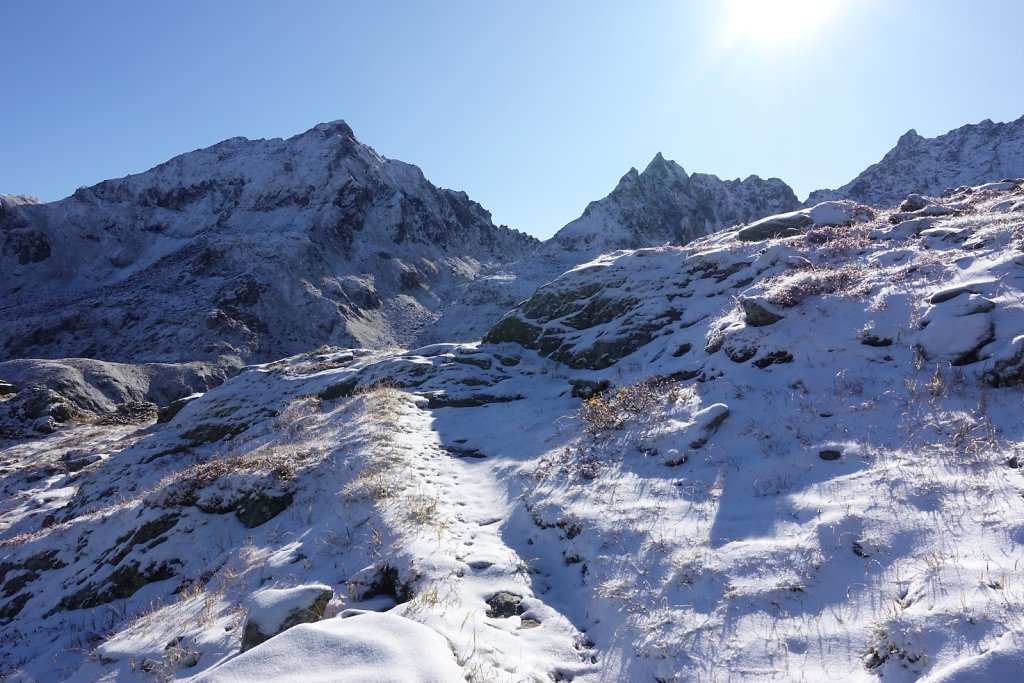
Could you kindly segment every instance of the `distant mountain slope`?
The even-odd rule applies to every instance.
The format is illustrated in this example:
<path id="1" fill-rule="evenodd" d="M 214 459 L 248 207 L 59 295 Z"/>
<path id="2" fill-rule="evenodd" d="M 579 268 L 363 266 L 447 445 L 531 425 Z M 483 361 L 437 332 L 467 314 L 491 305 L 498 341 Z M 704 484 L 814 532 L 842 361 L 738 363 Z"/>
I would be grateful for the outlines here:
<path id="1" fill-rule="evenodd" d="M 869 167 L 850 182 L 836 190 L 820 190 L 810 193 L 806 206 L 833 199 L 849 199 L 877 206 L 886 206 L 897 203 L 911 193 L 937 196 L 947 189 L 1024 176 L 1024 116 L 1010 123 L 995 123 L 987 119 L 977 124 L 969 124 L 934 138 L 924 138 L 912 129 L 902 136 L 895 147 L 886 154 L 880 162 Z"/>
<path id="2" fill-rule="evenodd" d="M 764 180 L 754 175 L 744 180 L 722 180 L 713 175 L 695 173 L 690 175 L 676 162 L 664 159 L 659 152 L 641 174 L 632 168 L 606 198 L 591 203 L 580 217 L 563 227 L 551 240 L 548 247 L 591 257 L 613 250 L 667 244 L 680 246 L 716 230 L 797 208 L 800 204 L 790 187 L 778 179 Z"/>
<path id="3" fill-rule="evenodd" d="M 6 273 L 0 293 L 0 358 L 83 356 L 124 361 L 169 361 L 237 355 L 246 360 L 269 360 L 327 343 L 354 346 L 404 344 L 434 313 L 448 288 L 475 277 L 482 263 L 520 258 L 540 244 L 535 239 L 492 223 L 489 213 L 463 193 L 434 187 L 415 166 L 384 158 L 356 139 L 351 129 L 341 121 L 321 125 L 285 141 L 236 138 L 175 158 L 147 172 L 81 189 L 65 200 L 42 205 L 26 197 L 0 196 L 0 272 Z"/>

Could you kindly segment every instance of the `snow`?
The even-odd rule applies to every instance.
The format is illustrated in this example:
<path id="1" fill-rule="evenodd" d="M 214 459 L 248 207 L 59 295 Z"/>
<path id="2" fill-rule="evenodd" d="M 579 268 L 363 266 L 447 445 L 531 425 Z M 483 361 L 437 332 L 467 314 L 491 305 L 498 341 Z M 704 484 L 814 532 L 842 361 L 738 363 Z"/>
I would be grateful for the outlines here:
<path id="1" fill-rule="evenodd" d="M 250 367 L 196 398 L 165 424 L 75 424 L 43 438 L 6 440 L 0 453 L 0 619 L 0 674 L 12 680 L 363 680 L 514 681 L 1013 680 L 1024 662 L 1024 480 L 1020 382 L 1024 368 L 1024 279 L 1019 261 L 1023 216 L 994 209 L 1024 195 L 1020 188 L 938 199 L 928 224 L 957 238 L 921 237 L 891 210 L 849 225 L 744 243 L 729 229 L 682 247 L 654 247 L 600 256 L 523 295 L 509 316 L 537 323 L 545 336 L 531 348 L 515 343 L 440 343 L 413 349 L 320 349 Z M 294 627 L 243 653 L 239 649 L 246 616 L 277 625 L 294 598 L 327 588 L 335 593 L 323 621 Z M 753 325 L 741 301 L 758 302 L 783 317 L 768 324 Z M 495 292 L 526 286 L 506 271 L 493 271 Z M 73 473 L 64 464 L 82 452 L 107 456 Z M 582 383 L 607 389 L 585 402 L 571 394 Z"/>
<path id="2" fill-rule="evenodd" d="M 255 592 L 251 599 L 247 620 L 252 623 L 264 634 L 277 634 L 288 617 L 297 610 L 308 609 L 320 595 L 333 590 L 328 586 L 323 584 L 312 584 L 283 589 L 268 588 Z"/>
<path id="3" fill-rule="evenodd" d="M 355 683 L 449 683 L 462 680 L 462 672 L 444 638 L 434 631 L 411 620 L 390 614 L 365 613 L 347 618 L 335 618 L 295 627 L 226 663 L 192 679 L 196 683 L 249 683 L 256 680 L 271 683 L 327 683 L 340 680 Z"/>
<path id="4" fill-rule="evenodd" d="M 441 315 L 444 306 L 488 267 L 505 266 L 536 251 L 540 242 L 517 231 L 493 225 L 487 212 L 464 194 L 434 187 L 415 166 L 384 158 L 354 138 L 343 121 L 319 126 L 287 140 L 232 140 L 176 157 L 146 172 L 84 188 L 65 200 L 39 205 L 13 198 L 2 200 L 18 240 L 28 250 L 19 255 L 9 248 L 0 253 L 3 271 L 19 271 L 19 286 L 0 290 L 0 305 L 7 311 L 0 327 L 4 358 L 89 356 L 119 361 L 189 361 L 234 356 L 247 362 L 271 360 L 327 344 L 383 347 L 409 344 Z"/>

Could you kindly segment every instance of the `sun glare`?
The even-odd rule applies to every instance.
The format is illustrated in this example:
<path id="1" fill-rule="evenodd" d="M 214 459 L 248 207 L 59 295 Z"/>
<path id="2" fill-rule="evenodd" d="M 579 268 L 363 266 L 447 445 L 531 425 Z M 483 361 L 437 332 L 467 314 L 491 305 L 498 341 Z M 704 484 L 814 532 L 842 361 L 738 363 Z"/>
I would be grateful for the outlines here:
<path id="1" fill-rule="evenodd" d="M 772 46 L 788 43 L 798 39 L 810 37 L 836 10 L 840 0 L 729 0 L 725 28 L 727 42 L 741 41 L 762 46 Z"/>

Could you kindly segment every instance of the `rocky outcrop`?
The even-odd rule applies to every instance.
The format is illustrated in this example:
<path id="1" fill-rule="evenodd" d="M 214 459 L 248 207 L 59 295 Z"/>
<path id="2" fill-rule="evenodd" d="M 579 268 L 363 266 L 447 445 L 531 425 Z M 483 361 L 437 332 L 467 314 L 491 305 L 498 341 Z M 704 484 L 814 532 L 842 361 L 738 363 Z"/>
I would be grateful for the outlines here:
<path id="1" fill-rule="evenodd" d="M 174 364 L 156 363 L 133 365 L 77 358 L 56 360 L 24 359 L 0 363 L 0 376 L 12 381 L 6 385 L 13 388 L 24 387 L 19 392 L 10 392 L 9 398 L 0 405 L 0 428 L 11 434 L 51 433 L 74 417 L 106 424 L 139 424 L 151 421 L 157 417 L 156 406 L 172 404 L 179 399 L 218 386 L 240 369 L 238 358 L 223 358 L 216 362 L 198 362 Z M 4 391 L 0 384 L 0 397 Z"/>

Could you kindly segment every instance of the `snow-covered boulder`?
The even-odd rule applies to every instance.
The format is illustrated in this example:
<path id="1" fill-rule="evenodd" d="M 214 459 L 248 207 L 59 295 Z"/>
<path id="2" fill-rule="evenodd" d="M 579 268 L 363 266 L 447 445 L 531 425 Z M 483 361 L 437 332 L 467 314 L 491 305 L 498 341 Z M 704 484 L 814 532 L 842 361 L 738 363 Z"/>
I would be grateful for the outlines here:
<path id="1" fill-rule="evenodd" d="M 267 682 L 298 681 L 305 683 L 326 683 L 342 680 L 348 683 L 403 683 L 409 681 L 424 683 L 447 683 L 464 680 L 464 672 L 457 663 L 447 640 L 437 632 L 412 620 L 385 613 L 363 613 L 346 618 L 333 618 L 313 624 L 299 625 L 194 679 L 194 683 L 247 683 L 258 680 Z"/>
<path id="2" fill-rule="evenodd" d="M 244 628 L 241 647 L 244 652 L 289 629 L 300 624 L 319 621 L 323 616 L 325 609 L 334 594 L 330 587 L 322 584 L 311 584 L 285 589 L 264 589 L 257 592 L 252 596 L 248 616 Z"/>
<path id="3" fill-rule="evenodd" d="M 723 403 L 717 403 L 701 410 L 694 415 L 694 422 L 691 428 L 692 438 L 689 447 L 696 449 L 702 448 L 728 417 L 730 413 L 729 407 Z"/>
<path id="4" fill-rule="evenodd" d="M 741 228 L 735 236 L 742 241 L 760 241 L 772 238 L 794 236 L 814 227 L 835 226 L 844 226 L 867 221 L 874 217 L 874 212 L 868 207 L 849 201 L 827 201 L 811 207 L 787 213 L 765 217 Z"/>

